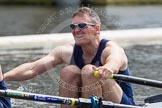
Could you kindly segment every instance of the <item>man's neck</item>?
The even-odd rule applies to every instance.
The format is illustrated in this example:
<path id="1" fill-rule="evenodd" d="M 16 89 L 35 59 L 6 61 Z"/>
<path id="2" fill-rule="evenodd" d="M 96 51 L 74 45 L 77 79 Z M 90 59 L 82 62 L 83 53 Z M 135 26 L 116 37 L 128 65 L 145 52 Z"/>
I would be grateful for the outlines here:
<path id="1" fill-rule="evenodd" d="M 92 44 L 86 44 L 88 45 L 81 46 L 83 53 L 84 56 L 93 56 L 97 53 L 99 45 L 101 40 L 99 39 L 93 42 L 90 43 Z"/>

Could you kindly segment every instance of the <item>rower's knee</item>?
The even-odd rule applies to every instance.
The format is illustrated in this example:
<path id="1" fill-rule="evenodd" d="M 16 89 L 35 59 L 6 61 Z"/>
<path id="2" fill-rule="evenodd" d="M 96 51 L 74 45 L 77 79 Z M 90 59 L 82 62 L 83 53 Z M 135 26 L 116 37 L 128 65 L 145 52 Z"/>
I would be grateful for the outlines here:
<path id="1" fill-rule="evenodd" d="M 82 97 L 87 98 L 92 95 L 98 96 L 101 97 L 102 95 L 102 90 L 101 86 L 99 82 L 99 79 L 93 76 L 94 68 L 93 70 L 94 65 L 87 65 L 83 67 L 81 72 L 82 80 L 82 91 L 83 91 L 82 93 Z"/>
<path id="2" fill-rule="evenodd" d="M 60 79 L 64 81 L 69 84 L 76 85 L 77 85 L 81 83 L 81 79 L 80 70 L 77 66 L 71 65 L 64 67 L 61 71 L 60 75 Z"/>
<path id="3" fill-rule="evenodd" d="M 87 80 L 85 79 L 89 80 L 87 79 L 92 79 L 94 77 L 93 74 L 93 70 L 94 72 L 93 67 L 95 66 L 88 64 L 90 65 L 87 65 L 83 67 L 81 72 L 82 78 L 83 79 Z"/>

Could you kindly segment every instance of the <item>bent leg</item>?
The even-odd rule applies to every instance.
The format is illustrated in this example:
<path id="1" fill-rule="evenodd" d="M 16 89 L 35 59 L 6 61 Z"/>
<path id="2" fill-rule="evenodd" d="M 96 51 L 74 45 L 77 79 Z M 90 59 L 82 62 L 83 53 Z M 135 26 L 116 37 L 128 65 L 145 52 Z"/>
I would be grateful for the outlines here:
<path id="1" fill-rule="evenodd" d="M 68 97 L 74 98 L 78 98 L 80 94 L 79 95 L 78 89 L 79 91 L 79 87 L 81 87 L 81 80 L 80 69 L 77 67 L 73 65 L 69 65 L 69 66 L 64 67 L 61 72 L 60 74 L 59 89 L 59 96 Z M 71 108 L 71 106 L 67 105 L 61 105 L 61 108 Z"/>
<path id="2" fill-rule="evenodd" d="M 82 97 L 85 98 L 89 98 L 89 96 L 93 95 L 95 96 L 102 97 L 102 90 L 101 85 L 98 78 L 94 77 L 93 74 L 93 70 L 92 65 L 87 65 L 83 67 L 81 72 L 82 84 Z"/>
<path id="3" fill-rule="evenodd" d="M 84 92 L 82 94 L 83 97 L 87 98 L 92 95 L 99 96 L 97 97 L 102 97 L 105 99 L 103 100 L 111 101 L 116 103 L 120 103 L 122 96 L 122 90 L 115 80 L 111 79 L 110 81 L 110 79 L 104 80 L 105 79 L 100 79 L 96 77 L 93 76 L 93 65 L 87 65 L 84 67 L 83 68 L 81 73 L 82 77 L 82 84 Z"/>
<path id="4" fill-rule="evenodd" d="M 123 92 L 121 88 L 118 84 L 114 79 L 108 79 L 104 82 L 106 83 L 102 83 L 103 96 L 105 100 L 114 102 L 115 103 L 120 103 L 121 101 Z"/>

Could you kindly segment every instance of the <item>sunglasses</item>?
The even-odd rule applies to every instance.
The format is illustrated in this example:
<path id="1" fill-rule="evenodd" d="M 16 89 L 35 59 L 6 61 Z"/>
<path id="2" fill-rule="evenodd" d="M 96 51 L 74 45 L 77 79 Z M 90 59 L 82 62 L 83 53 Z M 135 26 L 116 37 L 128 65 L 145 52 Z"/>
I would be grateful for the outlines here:
<path id="1" fill-rule="evenodd" d="M 94 26 L 95 24 L 84 22 L 83 23 L 75 24 L 70 24 L 70 28 L 73 29 L 77 28 L 82 29 L 88 26 L 89 25 Z"/>

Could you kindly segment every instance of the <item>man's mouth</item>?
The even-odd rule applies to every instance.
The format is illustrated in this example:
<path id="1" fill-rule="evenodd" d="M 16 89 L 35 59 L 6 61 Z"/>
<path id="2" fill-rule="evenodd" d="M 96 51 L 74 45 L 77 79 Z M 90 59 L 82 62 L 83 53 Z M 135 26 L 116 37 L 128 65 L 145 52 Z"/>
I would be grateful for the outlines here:
<path id="1" fill-rule="evenodd" d="M 76 39 L 80 39 L 84 37 L 83 35 L 76 35 L 75 37 Z"/>

